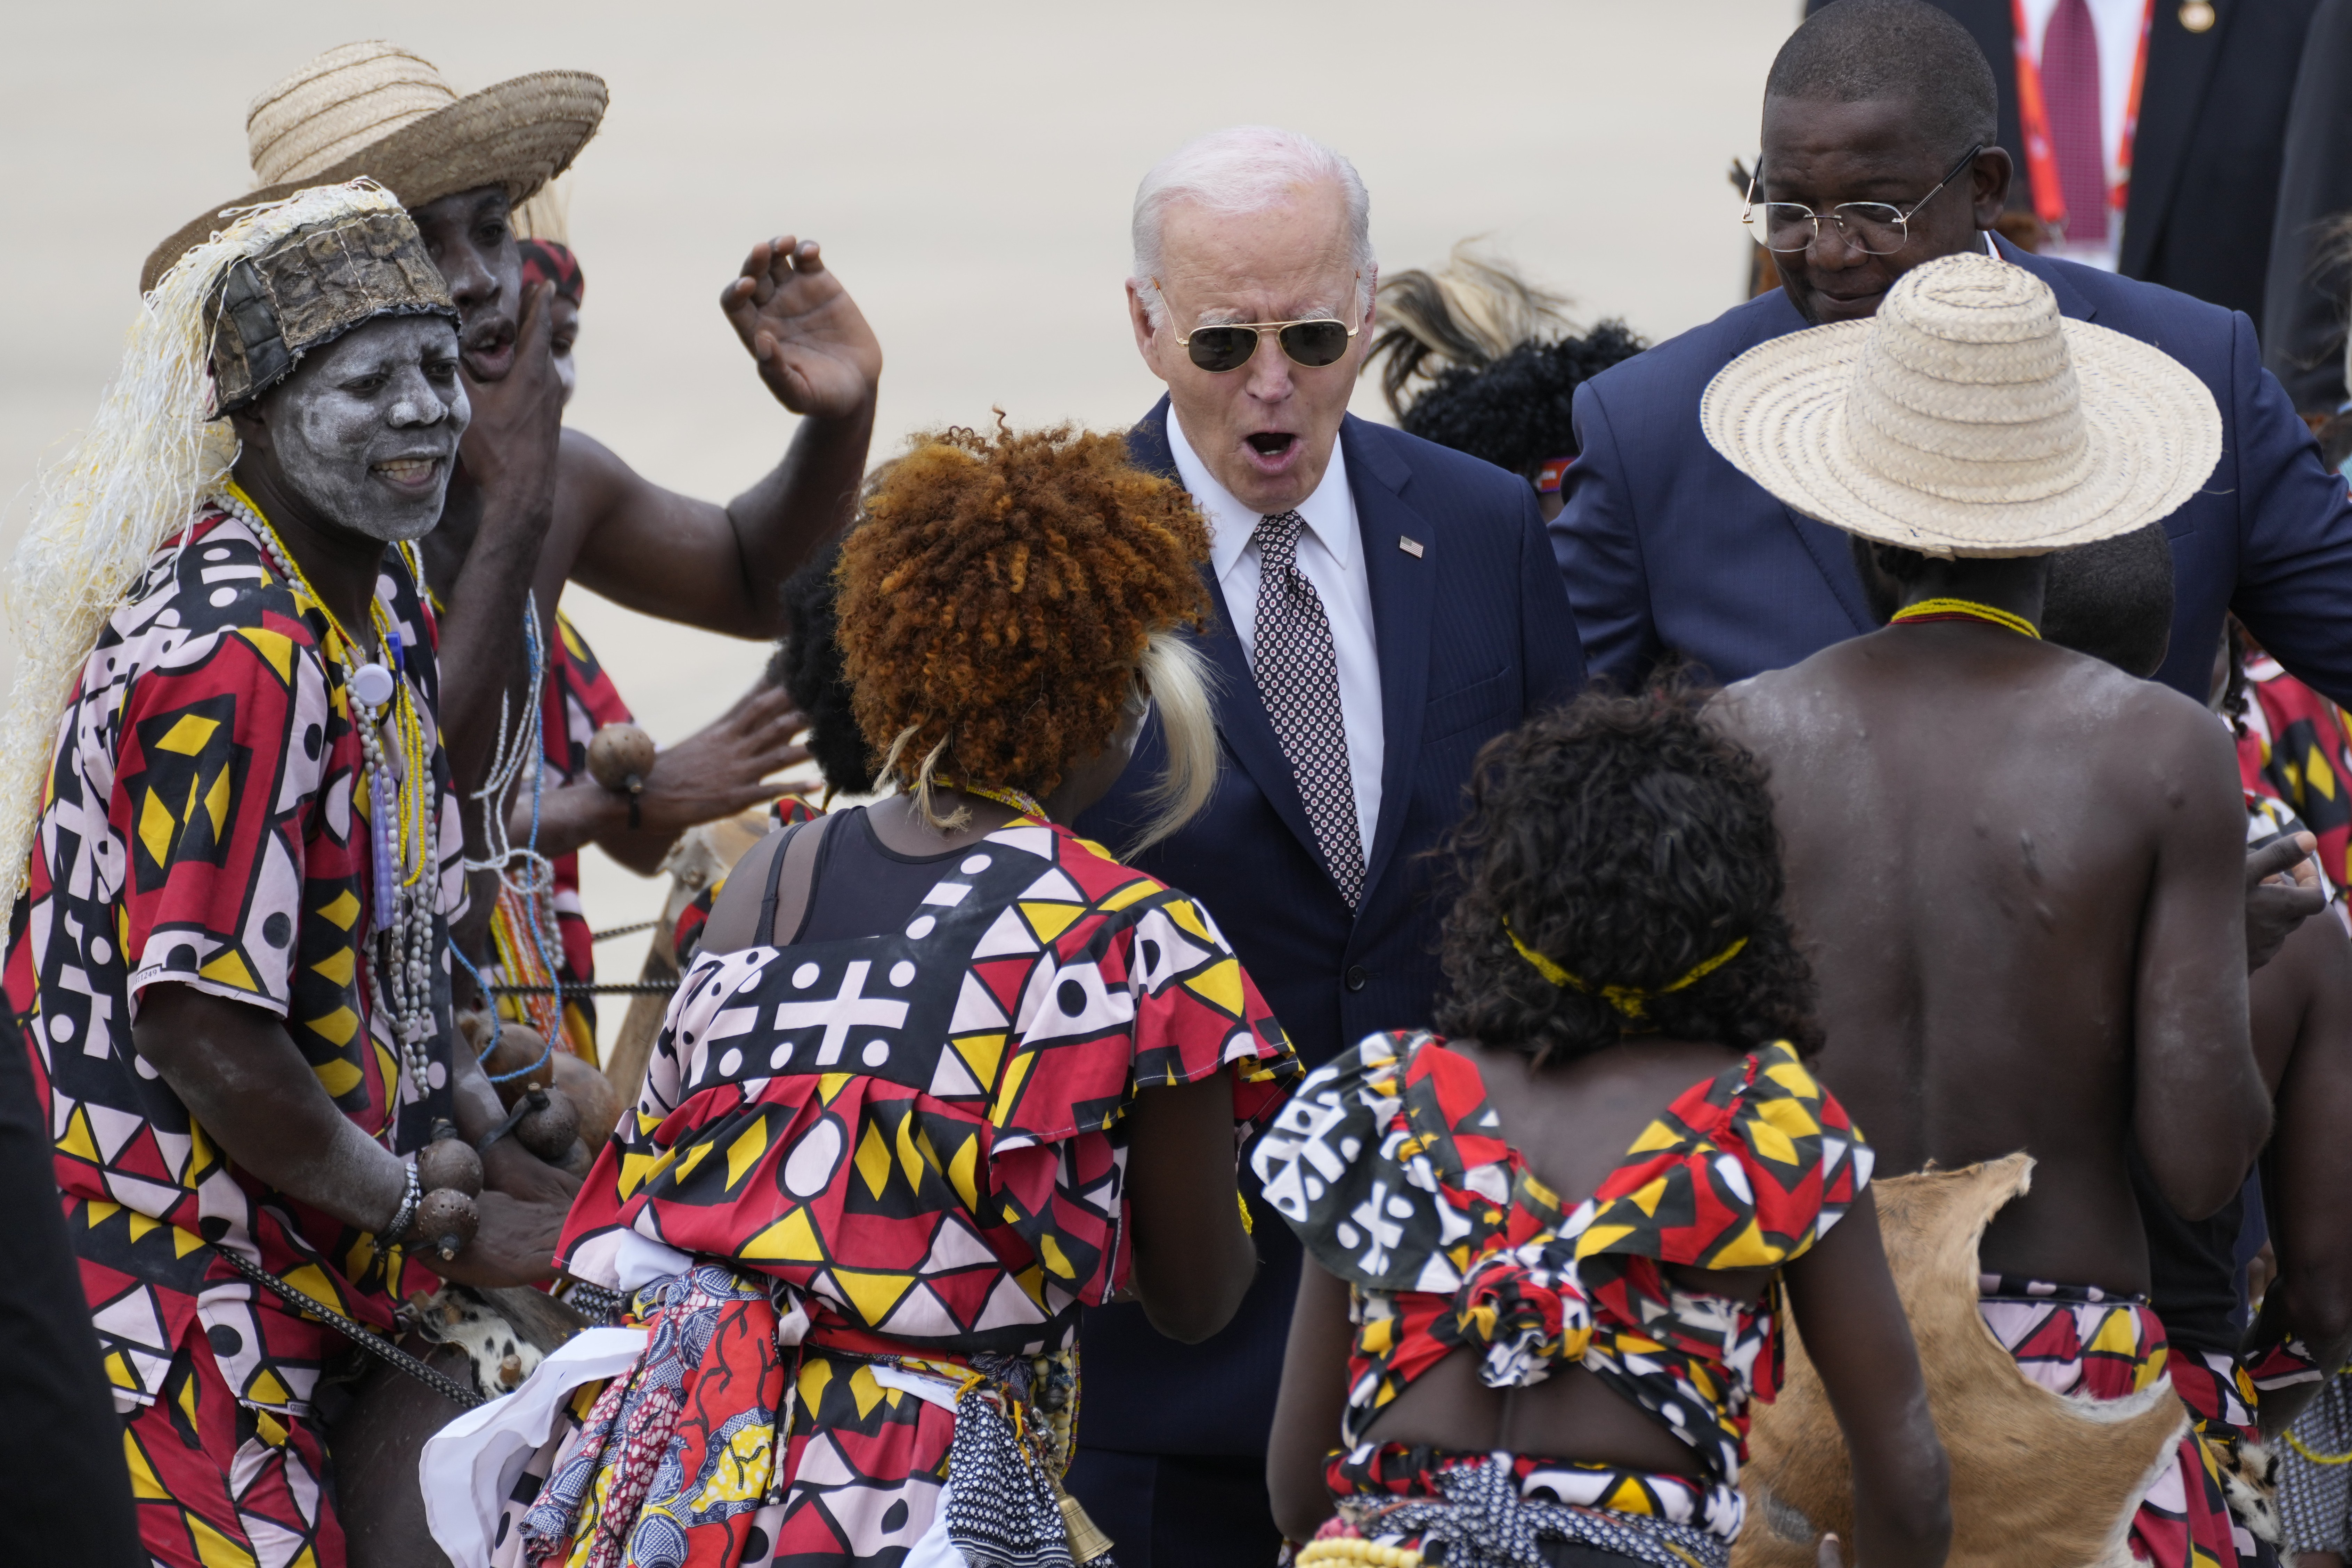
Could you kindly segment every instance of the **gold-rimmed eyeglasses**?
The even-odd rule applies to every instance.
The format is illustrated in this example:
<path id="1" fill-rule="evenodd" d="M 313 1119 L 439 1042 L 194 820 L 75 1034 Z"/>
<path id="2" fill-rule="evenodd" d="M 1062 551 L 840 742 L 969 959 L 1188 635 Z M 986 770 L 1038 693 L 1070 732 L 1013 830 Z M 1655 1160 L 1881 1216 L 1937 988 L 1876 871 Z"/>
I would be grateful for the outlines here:
<path id="1" fill-rule="evenodd" d="M 1343 356 L 1361 328 L 1328 317 L 1289 321 L 1202 325 L 1175 337 L 1177 345 L 1186 348 L 1192 363 L 1202 370 L 1221 374 L 1241 368 L 1252 359 L 1263 336 L 1273 335 L 1286 357 L 1304 368 L 1322 368 L 1335 363 Z"/>
<path id="2" fill-rule="evenodd" d="M 1761 163 L 1748 183 L 1741 219 L 1759 244 L 1779 254 L 1804 251 L 1820 237 L 1822 218 L 1826 216 L 1844 241 L 1869 255 L 1887 255 L 1900 249 L 1907 241 L 1907 223 L 1921 208 L 1973 162 L 1985 144 L 1979 142 L 1971 146 L 1932 189 L 1907 207 L 1872 202 L 1841 204 L 1823 216 L 1801 204 L 1755 201 L 1761 175 Z"/>

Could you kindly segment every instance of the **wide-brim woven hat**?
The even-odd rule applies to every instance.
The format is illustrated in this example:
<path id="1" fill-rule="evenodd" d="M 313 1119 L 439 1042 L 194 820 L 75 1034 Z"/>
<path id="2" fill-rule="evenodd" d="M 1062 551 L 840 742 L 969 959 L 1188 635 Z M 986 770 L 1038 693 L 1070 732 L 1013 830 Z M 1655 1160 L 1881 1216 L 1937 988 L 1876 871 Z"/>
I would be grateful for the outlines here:
<path id="1" fill-rule="evenodd" d="M 256 99 L 247 112 L 249 153 L 257 189 L 205 211 L 155 248 L 143 266 L 140 288 L 144 294 L 178 257 L 226 226 L 224 212 L 279 200 L 299 189 L 366 176 L 387 187 L 409 210 L 454 193 L 497 185 L 518 205 L 570 165 L 599 127 L 610 96 L 603 79 L 582 71 L 551 70 L 518 77 L 461 98 L 430 62 L 388 43 L 370 40 L 330 49 Z"/>
<path id="2" fill-rule="evenodd" d="M 2189 370 L 2158 349 L 2097 324 L 2063 319 L 2051 289 L 2029 271 L 1983 253 L 1961 253 L 1917 266 L 1895 283 L 1874 318 L 1805 330 L 1759 345 L 1732 361 L 1708 384 L 1699 412 L 1708 441 L 1733 464 L 1797 511 L 1858 536 L 1940 557 L 2034 555 L 2126 533 L 2174 512 L 2210 478 L 2221 452 L 2221 419 L 2210 392 Z"/>

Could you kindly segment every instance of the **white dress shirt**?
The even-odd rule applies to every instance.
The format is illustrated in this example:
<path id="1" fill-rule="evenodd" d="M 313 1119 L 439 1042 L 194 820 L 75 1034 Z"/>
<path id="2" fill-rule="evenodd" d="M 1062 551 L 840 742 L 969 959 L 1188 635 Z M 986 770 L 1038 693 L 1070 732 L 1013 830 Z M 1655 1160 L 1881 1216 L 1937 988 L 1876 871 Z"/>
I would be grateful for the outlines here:
<path id="1" fill-rule="evenodd" d="M 1328 468 L 1314 493 L 1295 508 L 1306 523 L 1297 551 L 1297 563 L 1318 594 L 1330 626 L 1361 847 L 1369 861 L 1380 812 L 1384 750 L 1384 720 L 1376 641 L 1360 530 L 1339 444 L 1335 438 Z M 1206 520 L 1212 540 L 1212 568 L 1224 597 L 1232 628 L 1254 670 L 1255 610 L 1261 575 L 1261 552 L 1254 539 L 1262 516 L 1234 497 L 1213 475 L 1190 444 L 1171 405 L 1166 428 L 1178 476 Z"/>
<path id="2" fill-rule="evenodd" d="M 2148 17 L 2149 0 L 2085 0 L 2097 41 L 2103 161 L 2109 188 L 2121 177 L 2122 137 L 2142 31 Z M 2095 242 L 2053 242 L 2043 252 L 2115 271 L 2118 260 L 2123 214 L 2111 212 L 2107 238 Z M 2021 0 L 2032 57 L 2037 68 L 2042 67 L 2048 26 L 2060 0 Z"/>

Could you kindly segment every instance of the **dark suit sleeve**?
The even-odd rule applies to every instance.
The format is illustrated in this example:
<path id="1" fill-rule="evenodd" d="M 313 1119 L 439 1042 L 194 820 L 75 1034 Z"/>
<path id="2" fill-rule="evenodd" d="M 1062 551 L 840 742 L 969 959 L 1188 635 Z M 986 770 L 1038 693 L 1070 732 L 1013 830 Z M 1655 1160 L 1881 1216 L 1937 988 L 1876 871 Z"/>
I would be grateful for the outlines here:
<path id="1" fill-rule="evenodd" d="M 2289 110 L 2278 204 L 2272 239 L 2262 334 L 2266 366 L 2281 379 L 2297 410 L 2332 413 L 2347 395 L 2344 361 L 2345 299 L 2352 276 L 2345 256 L 2329 254 L 2331 220 L 2352 209 L 2352 118 L 2343 108 L 2352 93 L 2352 0 L 2323 0 L 2311 23 Z"/>
<path id="2" fill-rule="evenodd" d="M 2232 319 L 2231 411 L 2238 441 L 2234 479 L 2240 489 L 2238 571 L 2231 606 L 2260 644 L 2294 675 L 2340 704 L 2352 704 L 2352 638 L 2346 636 L 2347 606 L 2352 605 L 2352 508 L 2345 479 L 2322 465 L 2315 442 L 2276 379 L 2259 364 L 2252 323 L 2241 313 Z M 2228 454 L 2210 484 L 2230 483 L 2230 458 Z"/>
<path id="3" fill-rule="evenodd" d="M 1637 687 L 1659 657 L 1659 643 L 1650 613 L 1648 588 L 1626 473 L 1606 411 L 1591 383 L 1576 389 L 1572 416 L 1580 454 L 1564 479 L 1564 510 L 1549 524 L 1552 549 L 1581 640 L 1588 672 L 1629 689 Z"/>
<path id="4" fill-rule="evenodd" d="M 1530 713 L 1573 698 L 1586 684 L 1586 661 L 1576 621 L 1563 588 L 1560 574 L 1549 544 L 1545 525 L 1533 490 L 1521 484 L 1519 587 L 1525 710 Z"/>
<path id="5" fill-rule="evenodd" d="M 18 1542 L 9 1560 L 126 1568 L 150 1561 L 141 1547 L 121 1443 L 122 1421 L 115 1413 L 55 1185 L 52 1148 L 23 1045 L 14 1036 L 0 1047 L 0 1388 L 5 1388 L 6 1419 L 0 1421 L 0 1515 L 6 1517 L 5 1538 Z"/>

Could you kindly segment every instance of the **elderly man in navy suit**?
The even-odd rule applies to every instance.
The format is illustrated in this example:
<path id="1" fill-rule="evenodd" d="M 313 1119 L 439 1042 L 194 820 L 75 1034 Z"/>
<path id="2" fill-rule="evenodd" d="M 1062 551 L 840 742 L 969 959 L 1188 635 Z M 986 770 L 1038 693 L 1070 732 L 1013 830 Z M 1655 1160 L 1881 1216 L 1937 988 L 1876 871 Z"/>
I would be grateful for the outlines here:
<path id="1" fill-rule="evenodd" d="M 1441 980 L 1433 952 L 1439 915 L 1425 855 L 1458 816 L 1472 761 L 1485 742 L 1582 686 L 1583 658 L 1531 489 L 1514 474 L 1345 413 L 1370 337 L 1376 278 L 1365 187 L 1349 161 L 1303 135 L 1244 127 L 1197 139 L 1160 163 L 1137 192 L 1129 308 L 1139 350 L 1169 392 L 1129 437 L 1140 465 L 1179 476 L 1209 522 L 1218 624 L 1202 641 L 1223 680 L 1216 702 L 1223 769 L 1211 806 L 1139 863 L 1207 905 L 1310 1066 L 1376 1028 L 1423 1024 Z M 1156 1335 L 1132 1306 L 1095 1310 L 1084 1327 L 1080 1449 L 1069 1486 L 1114 1541 L 1122 1568 L 1271 1564 L 1280 1546 L 1265 1490 L 1264 1458 L 1300 1253 L 1274 1212 L 1251 1202 L 1263 1272 L 1234 1324 L 1208 1342 L 1187 1348 Z M 1115 846 L 1141 809 L 1129 783 L 1082 824 Z M 1156 777 L 1148 728 L 1128 780 Z"/>
<path id="2" fill-rule="evenodd" d="M 2352 702 L 2352 507 L 2276 380 L 2262 369 L 2253 326 L 2245 315 L 2083 265 L 2024 254 L 1989 234 L 2008 199 L 2013 159 L 1997 145 L 1994 73 L 1966 29 L 1925 0 L 1838 0 L 1813 14 L 1785 44 L 1768 78 L 1751 231 L 1773 248 L 1784 286 L 1587 382 L 1575 399 L 1580 450 L 1552 541 L 1595 674 L 1632 684 L 1664 658 L 1688 659 L 1725 682 L 1797 663 L 1827 645 L 1877 626 L 1843 535 L 1785 507 L 1713 451 L 1699 426 L 1700 395 L 1718 370 L 1751 346 L 1808 325 L 1870 316 L 1897 276 L 1922 261 L 1987 247 L 2049 283 L 2063 312 L 2159 346 L 2205 381 L 2224 418 L 2224 457 L 2205 489 L 2166 521 L 2177 584 L 2171 648 L 2158 678 L 2203 701 L 2225 612 L 2232 609 L 2287 669 L 2340 701 Z"/>

